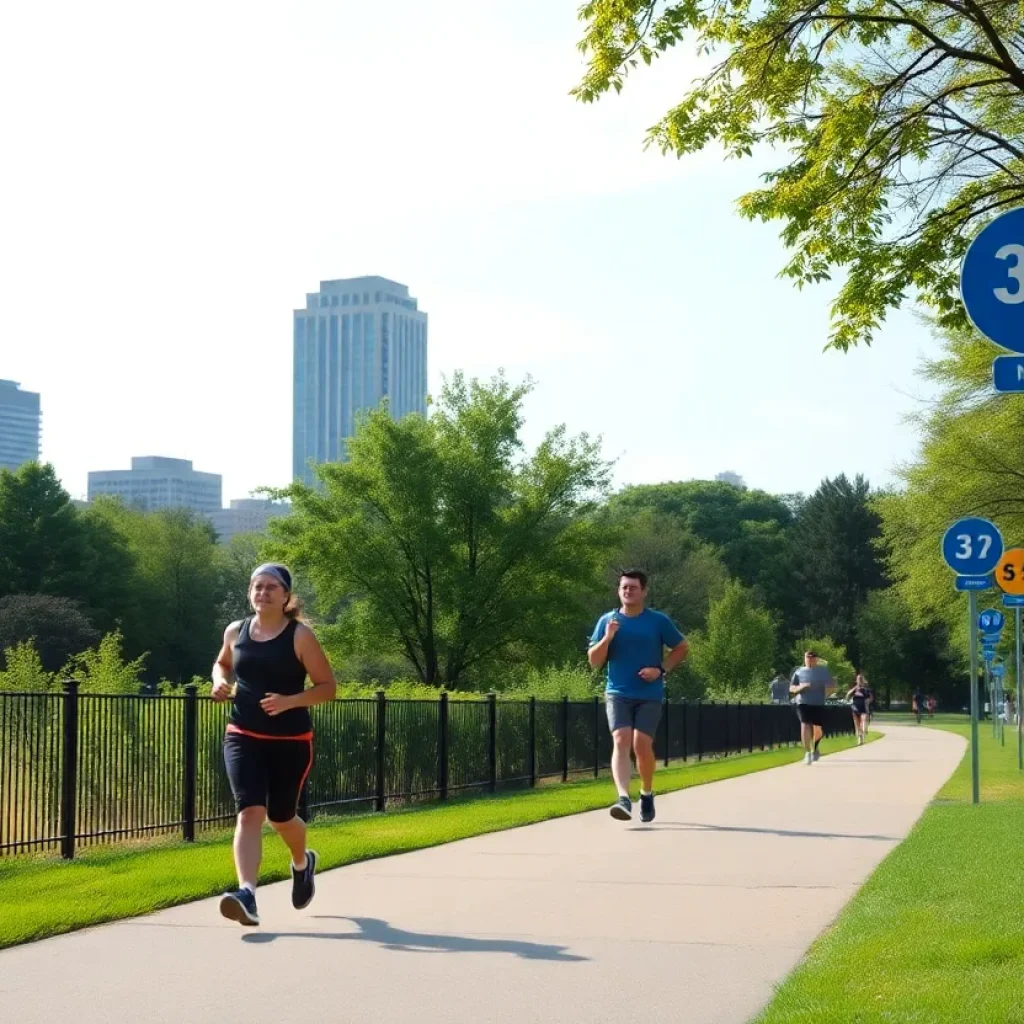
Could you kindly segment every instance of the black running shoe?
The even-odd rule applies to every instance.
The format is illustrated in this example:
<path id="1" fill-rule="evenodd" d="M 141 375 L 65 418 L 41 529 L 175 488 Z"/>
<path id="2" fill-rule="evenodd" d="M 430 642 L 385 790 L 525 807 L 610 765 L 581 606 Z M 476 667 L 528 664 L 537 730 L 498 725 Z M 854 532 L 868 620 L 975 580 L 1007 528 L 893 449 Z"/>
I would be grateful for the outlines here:
<path id="1" fill-rule="evenodd" d="M 309 905 L 315 895 L 315 883 L 314 878 L 317 861 L 317 853 L 312 850 L 307 850 L 306 857 L 306 865 L 303 870 L 297 871 L 292 866 L 292 903 L 294 908 L 303 909 Z"/>
<path id="2" fill-rule="evenodd" d="M 655 806 L 653 793 L 647 795 L 641 794 L 640 803 L 641 803 L 640 818 L 641 822 L 648 823 L 654 820 L 655 816 Z"/>
<path id="3" fill-rule="evenodd" d="M 610 813 L 612 817 L 622 821 L 626 821 L 631 820 L 632 807 L 631 800 L 626 796 L 620 796 L 617 801 L 610 809 Z"/>
<path id="4" fill-rule="evenodd" d="M 223 894 L 220 903 L 220 912 L 224 917 L 246 926 L 254 926 L 260 923 L 254 894 L 248 888 L 242 888 Z"/>

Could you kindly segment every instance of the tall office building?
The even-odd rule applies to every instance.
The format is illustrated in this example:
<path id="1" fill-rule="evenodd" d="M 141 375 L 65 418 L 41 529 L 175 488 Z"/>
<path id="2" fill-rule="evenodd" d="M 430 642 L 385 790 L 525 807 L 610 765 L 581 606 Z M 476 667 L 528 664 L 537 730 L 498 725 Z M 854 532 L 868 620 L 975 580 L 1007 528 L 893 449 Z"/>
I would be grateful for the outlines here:
<path id="1" fill-rule="evenodd" d="M 26 462 L 39 460 L 40 455 L 40 394 L 21 390 L 20 385 L 13 381 L 0 379 L 0 469 L 16 470 Z"/>
<path id="2" fill-rule="evenodd" d="M 314 478 L 308 464 L 345 460 L 347 439 L 354 435 L 359 417 L 387 400 L 391 415 L 397 419 L 412 413 L 427 414 L 427 315 L 419 310 L 407 287 L 379 276 L 320 282 L 320 291 L 307 295 L 306 308 L 294 311 L 293 474 L 294 478 L 310 484 Z"/>
<path id="3" fill-rule="evenodd" d="M 91 471 L 88 475 L 88 498 L 90 502 L 100 495 L 119 497 L 127 504 L 149 511 L 165 508 L 178 508 L 207 513 L 220 512 L 222 504 L 222 480 L 221 475 L 194 471 L 191 461 L 164 457 L 136 457 L 131 460 L 131 470 Z"/>

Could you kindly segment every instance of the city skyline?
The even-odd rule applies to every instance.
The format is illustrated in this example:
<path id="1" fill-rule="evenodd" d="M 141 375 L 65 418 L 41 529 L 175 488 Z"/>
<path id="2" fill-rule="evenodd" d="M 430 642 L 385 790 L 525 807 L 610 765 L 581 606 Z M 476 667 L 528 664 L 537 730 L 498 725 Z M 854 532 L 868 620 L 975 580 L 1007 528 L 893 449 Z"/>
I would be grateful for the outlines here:
<path id="1" fill-rule="evenodd" d="M 89 468 L 124 465 L 138 451 L 186 453 L 199 465 L 218 467 L 230 496 L 288 484 L 293 469 L 293 313 L 312 283 L 378 269 L 412 285 L 430 312 L 429 394 L 455 369 L 486 380 L 502 368 L 510 379 L 537 381 L 525 405 L 524 441 L 532 447 L 555 425 L 601 437 L 618 484 L 712 477 L 727 466 L 753 486 L 781 493 L 813 490 L 823 477 L 858 471 L 884 486 L 917 449 L 916 427 L 906 421 L 934 392 L 914 371 L 938 346 L 910 306 L 889 319 L 870 349 L 823 354 L 834 283 L 798 291 L 777 275 L 788 258 L 775 225 L 746 222 L 736 214 L 736 201 L 773 163 L 770 153 L 724 163 L 714 150 L 680 162 L 643 148 L 644 131 L 679 99 L 687 62 L 658 62 L 620 96 L 586 108 L 567 96 L 582 72 L 575 10 L 536 0 L 504 7 L 440 0 L 427 11 L 410 0 L 397 0 L 386 25 L 362 4 L 315 3 L 238 18 L 185 5 L 171 25 L 147 8 L 124 20 L 110 11 L 68 10 L 56 35 L 40 10 L 26 4 L 11 14 L 22 46 L 0 68 L 0 80 L 12 94 L 33 81 L 6 128 L 19 154 L 1 202 L 5 230 L 0 245 L 8 299 L 0 303 L 1 375 L 42 394 L 47 416 L 42 452 L 75 497 L 84 495 Z M 324 109 L 354 93 L 342 132 L 323 132 Z M 315 157 L 294 159 L 297 138 L 317 138 Z M 432 54 L 448 46 L 464 55 L 459 67 L 437 62 Z M 58 306 L 74 311 L 74 331 L 48 312 Z M 68 144 L 82 156 L 73 174 L 65 157 Z M 184 59 L 194 71 L 183 82 L 175 70 Z"/>

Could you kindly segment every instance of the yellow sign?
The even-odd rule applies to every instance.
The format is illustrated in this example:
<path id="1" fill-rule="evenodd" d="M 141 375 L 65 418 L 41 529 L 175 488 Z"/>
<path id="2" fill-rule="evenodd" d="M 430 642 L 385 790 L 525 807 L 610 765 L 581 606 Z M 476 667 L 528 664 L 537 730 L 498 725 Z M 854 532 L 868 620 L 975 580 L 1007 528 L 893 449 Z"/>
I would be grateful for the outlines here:
<path id="1" fill-rule="evenodd" d="M 1005 551 L 995 570 L 995 577 L 997 585 L 1003 592 L 1013 595 L 1024 595 L 1024 548 L 1016 548 Z"/>

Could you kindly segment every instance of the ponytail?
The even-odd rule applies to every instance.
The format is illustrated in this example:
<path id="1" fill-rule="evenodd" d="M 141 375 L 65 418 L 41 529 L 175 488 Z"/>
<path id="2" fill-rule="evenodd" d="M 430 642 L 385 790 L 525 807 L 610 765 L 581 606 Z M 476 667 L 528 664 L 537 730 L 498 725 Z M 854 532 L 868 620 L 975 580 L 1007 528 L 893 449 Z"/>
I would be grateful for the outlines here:
<path id="1" fill-rule="evenodd" d="M 292 593 L 290 593 L 284 608 L 284 615 L 288 620 L 292 621 L 303 622 L 302 615 L 303 607 L 301 599 Z"/>

